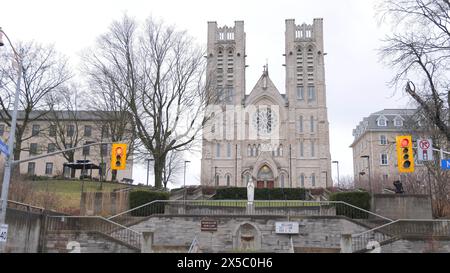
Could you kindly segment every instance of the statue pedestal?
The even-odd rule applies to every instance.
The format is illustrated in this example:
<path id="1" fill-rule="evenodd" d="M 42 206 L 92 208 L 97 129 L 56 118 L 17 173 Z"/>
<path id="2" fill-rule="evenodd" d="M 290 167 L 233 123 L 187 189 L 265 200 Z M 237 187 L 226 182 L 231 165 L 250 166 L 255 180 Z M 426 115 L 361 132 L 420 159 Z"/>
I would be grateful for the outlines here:
<path id="1" fill-rule="evenodd" d="M 247 203 L 246 214 L 249 215 L 253 215 L 254 213 L 254 206 L 253 202 L 249 202 Z"/>

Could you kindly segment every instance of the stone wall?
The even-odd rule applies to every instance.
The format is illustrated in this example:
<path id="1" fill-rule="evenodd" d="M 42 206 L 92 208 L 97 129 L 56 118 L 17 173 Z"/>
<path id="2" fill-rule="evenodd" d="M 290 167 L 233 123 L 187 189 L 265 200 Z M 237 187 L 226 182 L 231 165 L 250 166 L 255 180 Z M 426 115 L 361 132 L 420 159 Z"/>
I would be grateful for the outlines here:
<path id="1" fill-rule="evenodd" d="M 441 240 L 437 239 L 430 239 L 417 238 L 413 239 L 404 239 L 398 240 L 390 244 L 381 247 L 381 252 L 384 253 L 450 253 L 450 239 Z"/>
<path id="2" fill-rule="evenodd" d="M 43 224 L 43 215 L 41 214 L 29 212 L 8 208 L 6 215 L 6 224 L 8 224 L 8 239 L 6 248 L 6 252 L 15 253 L 34 253 L 38 252 L 39 246 L 39 241 L 41 229 L 41 225 Z"/>
<path id="3" fill-rule="evenodd" d="M 374 197 L 374 207 L 372 211 L 380 215 L 393 219 L 432 219 L 432 214 L 431 203 L 430 199 L 428 195 L 412 195 L 390 194 L 376 194 Z"/>
<path id="4" fill-rule="evenodd" d="M 197 237 L 201 251 L 214 253 L 243 251 L 240 247 L 243 234 L 242 227 L 247 227 L 255 238 L 251 251 L 262 252 L 289 252 L 291 248 L 290 239 L 291 235 L 275 234 L 275 222 L 287 222 L 287 217 L 248 216 L 238 217 L 230 217 L 220 216 L 207 218 L 217 220 L 218 226 L 217 231 L 213 232 L 209 232 L 201 231 L 201 220 L 205 218 L 201 216 L 163 216 L 152 218 L 137 225 L 130 227 L 138 231 L 149 231 L 154 232 L 154 245 L 183 245 L 188 247 L 192 242 L 195 237 Z M 340 217 L 291 217 L 290 221 L 294 221 L 299 223 L 299 234 L 292 235 L 292 240 L 295 248 L 325 248 L 333 249 L 340 248 L 340 237 L 342 233 L 357 233 L 365 231 L 367 229 L 357 224 Z"/>
<path id="5" fill-rule="evenodd" d="M 83 232 L 62 231 L 58 232 L 49 232 L 46 234 L 45 253 L 67 253 L 71 252 L 86 253 L 138 253 L 139 251 L 121 242 L 110 237 L 97 232 Z"/>

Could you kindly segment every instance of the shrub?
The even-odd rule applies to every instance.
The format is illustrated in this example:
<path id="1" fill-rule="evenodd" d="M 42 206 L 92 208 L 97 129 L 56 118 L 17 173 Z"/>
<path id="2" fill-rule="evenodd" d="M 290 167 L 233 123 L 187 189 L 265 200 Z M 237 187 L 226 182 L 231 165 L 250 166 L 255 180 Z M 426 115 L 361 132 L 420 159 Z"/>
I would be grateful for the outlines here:
<path id="1" fill-rule="evenodd" d="M 337 192 L 339 193 L 334 193 L 330 195 L 330 201 L 341 201 L 352 205 L 365 210 L 370 211 L 370 203 L 371 197 L 368 192 Z M 352 218 L 359 218 L 363 219 L 368 218 L 368 215 L 369 214 L 355 208 L 350 208 L 344 205 L 336 205 L 336 214 L 339 215 L 346 216 Z"/>
<path id="2" fill-rule="evenodd" d="M 169 193 L 165 192 L 156 191 L 140 190 L 130 191 L 129 198 L 129 205 L 130 209 L 132 209 L 151 202 L 157 200 L 169 200 Z M 154 213 L 164 213 L 164 204 L 156 204 L 149 207 L 145 207 L 132 211 L 132 216 L 148 216 Z"/>
<path id="3" fill-rule="evenodd" d="M 256 200 L 305 200 L 306 194 L 306 190 L 298 188 L 290 189 L 275 188 L 273 189 L 255 189 L 254 198 Z M 219 200 L 247 200 L 247 188 L 219 188 L 216 192 L 214 199 Z"/>

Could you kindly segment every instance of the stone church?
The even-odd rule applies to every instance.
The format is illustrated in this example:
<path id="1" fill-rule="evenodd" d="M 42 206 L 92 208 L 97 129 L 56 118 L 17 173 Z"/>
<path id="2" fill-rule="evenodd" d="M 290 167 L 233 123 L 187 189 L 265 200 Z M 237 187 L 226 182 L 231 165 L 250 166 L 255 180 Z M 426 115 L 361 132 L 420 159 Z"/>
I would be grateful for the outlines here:
<path id="1" fill-rule="evenodd" d="M 236 21 L 234 27 L 219 27 L 216 22 L 208 22 L 207 63 L 207 81 L 218 98 L 208 108 L 207 113 L 209 120 L 203 131 L 201 178 L 202 185 L 215 186 L 245 187 L 251 179 L 257 188 L 323 188 L 332 186 L 329 135 L 329 125 L 327 116 L 323 34 L 323 19 L 314 19 L 313 25 L 303 24 L 297 26 L 294 19 L 287 19 L 286 23 L 285 38 L 285 53 L 286 85 L 283 93 L 274 85 L 269 76 L 268 65 L 265 66 L 262 75 L 251 92 L 247 96 L 245 88 L 246 56 L 246 38 L 243 21 Z"/>

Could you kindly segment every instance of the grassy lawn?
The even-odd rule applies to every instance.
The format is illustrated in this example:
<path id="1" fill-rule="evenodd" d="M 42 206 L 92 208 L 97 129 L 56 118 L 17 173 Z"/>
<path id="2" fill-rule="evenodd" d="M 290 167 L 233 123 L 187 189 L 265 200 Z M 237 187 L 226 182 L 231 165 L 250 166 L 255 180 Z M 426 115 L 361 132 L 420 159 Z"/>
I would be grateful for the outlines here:
<path id="1" fill-rule="evenodd" d="M 45 180 L 41 181 L 37 180 L 35 181 L 31 181 L 34 191 L 43 193 L 47 192 L 56 194 L 61 201 L 60 208 L 79 208 L 80 204 L 80 200 L 82 188 L 86 192 L 112 192 L 113 190 L 126 188 L 130 185 L 116 183 L 112 183 L 92 181 L 85 180 L 83 186 L 83 181 L 61 180 Z M 142 188 L 136 186 L 134 188 Z M 102 190 L 100 187 L 102 184 Z"/>

